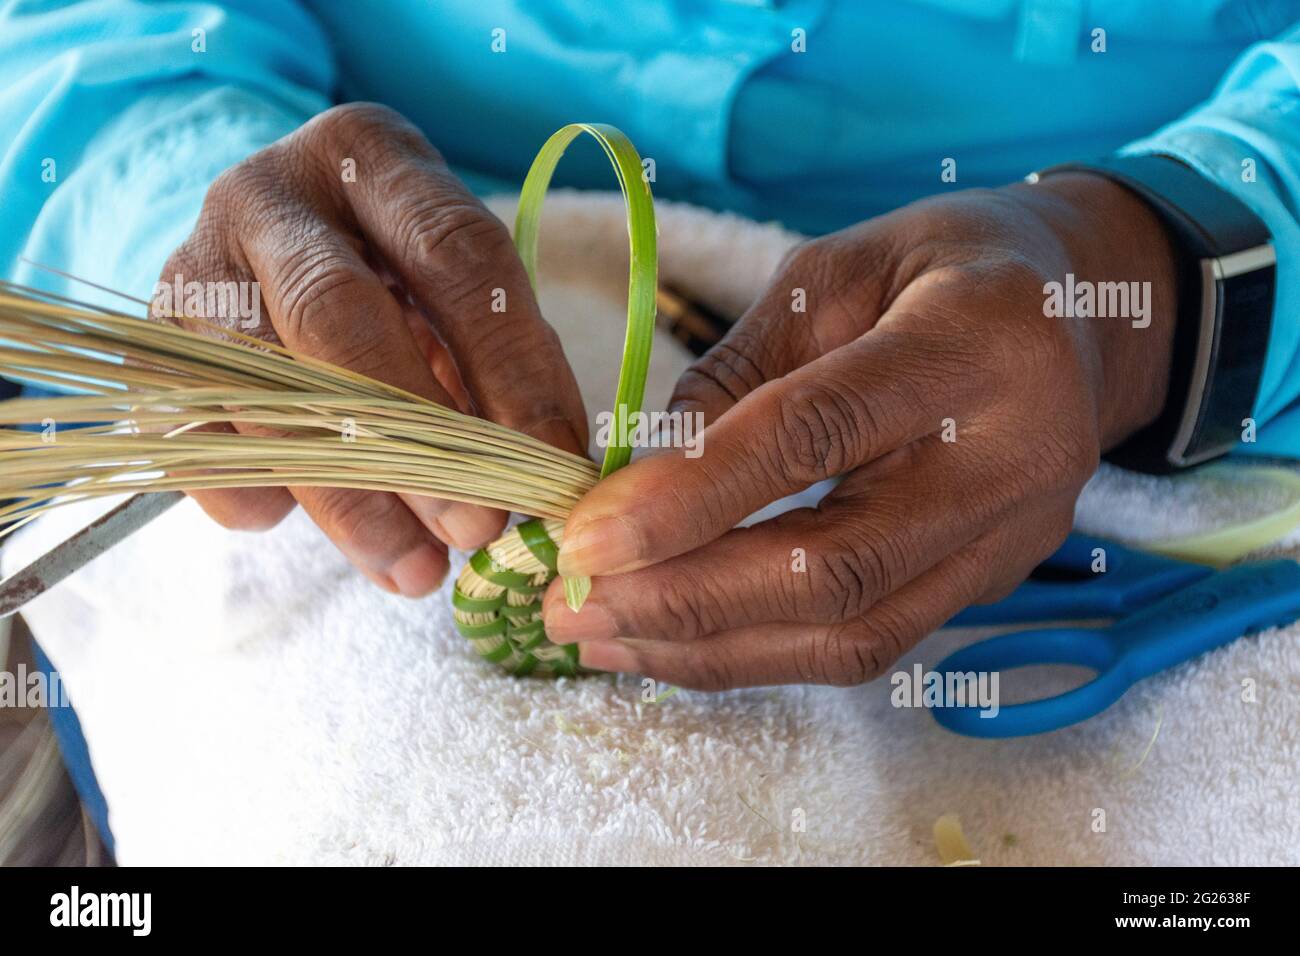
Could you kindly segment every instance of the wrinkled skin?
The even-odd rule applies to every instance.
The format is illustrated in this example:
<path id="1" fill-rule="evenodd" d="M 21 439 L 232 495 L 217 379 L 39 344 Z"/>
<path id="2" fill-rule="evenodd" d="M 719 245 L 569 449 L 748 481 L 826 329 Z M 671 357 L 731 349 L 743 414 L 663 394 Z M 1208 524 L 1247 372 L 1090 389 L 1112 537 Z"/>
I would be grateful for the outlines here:
<path id="1" fill-rule="evenodd" d="M 596 577 L 590 599 L 578 615 L 567 610 L 557 581 L 545 599 L 547 631 L 553 640 L 579 642 L 586 667 L 639 672 L 680 686 L 710 689 L 787 682 L 854 684 L 876 677 L 906 649 L 971 602 L 994 600 L 1010 591 L 1068 533 L 1078 493 L 1104 451 L 1156 417 L 1167 386 L 1176 292 L 1172 249 L 1158 221 L 1138 198 L 1097 176 L 1064 173 L 1036 185 L 949 193 L 800 246 L 728 337 L 681 378 L 673 410 L 702 412 L 709 423 L 701 458 L 658 453 L 603 481 L 579 506 L 567 525 L 560 570 Z M 260 336 L 581 452 L 586 447 L 586 419 L 572 374 L 538 309 L 506 229 L 451 174 L 437 151 L 401 116 L 371 103 L 334 108 L 227 172 L 212 186 L 195 230 L 164 267 L 162 281 L 258 281 L 262 288 Z M 446 574 L 448 544 L 471 549 L 499 534 L 506 517 L 496 511 L 413 496 L 298 488 L 196 492 L 203 509 L 229 528 L 269 528 L 299 503 L 361 570 L 384 589 L 414 597 L 431 592 Z M 1044 286 L 1069 274 L 1083 281 L 1150 281 L 1153 320 L 1139 330 L 1123 319 L 1046 318 Z M 739 531 L 734 524 L 770 502 L 836 475 L 844 478 L 821 504 Z M 506 290 L 506 312 L 489 308 L 496 289 Z M 355 161 L 355 183 L 341 175 L 347 159 Z M 807 311 L 792 308 L 800 289 Z"/>
<path id="2" fill-rule="evenodd" d="M 507 230 L 449 171 L 438 152 L 402 116 L 375 104 L 348 104 L 330 110 L 225 173 L 210 187 L 197 226 L 163 268 L 162 282 L 259 281 L 262 325 L 246 332 L 521 430 L 569 451 L 583 453 L 587 444 L 586 417 L 576 385 L 553 331 L 543 320 Z M 417 598 L 435 589 L 448 569 L 447 543 L 469 550 L 499 535 L 507 516 L 501 512 L 424 497 L 318 488 L 210 490 L 193 494 L 205 511 L 228 528 L 270 528 L 299 503 L 360 570 L 384 589 Z M 505 291 L 505 312 L 490 308 L 497 288 Z M 346 159 L 355 164 L 355 182 L 344 177 Z"/>
<path id="3" fill-rule="evenodd" d="M 1167 388 L 1176 292 L 1172 249 L 1162 227 L 1140 199 L 1091 174 L 1061 174 L 1036 184 L 953 192 L 800 246 L 784 262 L 773 282 L 727 337 L 682 377 L 672 409 L 703 412 L 708 425 L 700 458 L 665 452 L 641 460 L 598 485 L 567 521 L 560 571 L 595 576 L 591 597 L 578 615 L 567 609 L 557 581 L 545 597 L 546 628 L 552 641 L 580 641 L 584 666 L 639 673 L 688 688 L 711 689 L 790 682 L 856 684 L 877 677 L 907 649 L 966 605 L 1004 597 L 1070 530 L 1076 498 L 1104 451 L 1156 418 Z M 1151 282 L 1151 325 L 1137 329 L 1125 318 L 1047 318 L 1044 286 L 1071 273 L 1080 280 Z M 733 529 L 749 513 L 824 478 L 844 478 L 816 509 L 801 509 L 749 528 Z M 799 289 L 806 293 L 807 313 L 791 309 Z"/>

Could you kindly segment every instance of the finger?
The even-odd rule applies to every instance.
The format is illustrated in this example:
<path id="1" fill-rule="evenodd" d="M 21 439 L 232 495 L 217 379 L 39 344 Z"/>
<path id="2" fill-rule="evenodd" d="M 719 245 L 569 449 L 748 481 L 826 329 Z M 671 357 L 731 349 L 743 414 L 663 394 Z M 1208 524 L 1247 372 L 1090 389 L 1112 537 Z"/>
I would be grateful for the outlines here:
<path id="1" fill-rule="evenodd" d="M 930 435 L 861 468 L 824 498 L 817 509 L 801 509 L 752 527 L 735 529 L 704 547 L 633 572 L 597 578 L 580 612 L 570 611 L 558 581 L 543 599 L 547 637 L 558 644 L 625 636 L 685 642 L 734 628 L 768 622 L 832 623 L 858 618 L 876 602 L 1002 521 L 1021 502 L 1017 486 L 1003 479 L 1004 462 L 988 460 L 977 444 L 954 445 Z"/>
<path id="2" fill-rule="evenodd" d="M 250 488 L 192 491 L 187 492 L 211 518 L 227 529 L 250 531 L 270 530 L 297 506 L 293 496 L 283 488 Z M 162 283 L 171 283 L 180 275 L 183 282 L 219 275 L 237 281 L 251 281 L 252 275 L 227 260 L 219 271 L 201 265 L 192 244 L 186 242 L 171 256 L 161 272 Z M 165 304 L 158 296 L 151 303 L 151 314 L 183 326 L 185 316 L 176 311 L 176 303 Z M 233 433 L 236 429 L 225 423 L 210 423 L 199 427 L 201 431 Z M 217 249 L 213 245 L 205 258 L 212 259 Z M 208 321 L 222 318 L 209 316 Z"/>
<path id="3" fill-rule="evenodd" d="M 746 396 L 764 384 L 779 378 L 818 357 L 809 322 L 791 318 L 789 301 L 785 294 L 783 281 L 780 291 L 773 286 L 737 321 L 722 339 L 688 367 L 675 384 L 668 411 L 702 416 L 706 425 L 711 424 Z"/>
<path id="4" fill-rule="evenodd" d="M 719 343 L 692 364 L 677 382 L 670 403 L 670 411 L 702 414 L 709 424 L 764 383 L 775 380 L 826 353 L 847 344 L 874 325 L 886 303 L 888 275 L 893 271 L 895 258 L 885 230 L 870 222 L 843 233 L 805 243 L 790 251 L 765 290 Z M 840 287 L 847 280 L 853 288 Z"/>
<path id="5" fill-rule="evenodd" d="M 653 455 L 603 480 L 578 504 L 567 523 L 558 566 L 563 576 L 588 576 L 628 571 L 672 557 L 712 541 L 762 506 L 852 469 L 941 428 L 944 418 L 977 409 L 997 387 L 988 374 L 947 374 L 941 350 L 952 350 L 952 341 L 937 341 L 905 322 L 891 329 L 879 328 L 747 395 L 703 433 L 703 453 L 691 459 L 681 454 Z"/>
<path id="6" fill-rule="evenodd" d="M 297 506 L 294 498 L 285 488 L 271 487 L 251 487 L 214 490 L 191 490 L 186 493 L 197 502 L 203 511 L 220 525 L 230 530 L 253 531 L 269 530 L 285 518 Z M 224 424 L 205 425 L 202 430 L 232 432 L 233 428 Z"/>
<path id="7" fill-rule="evenodd" d="M 455 402 L 437 381 L 399 303 L 334 224 L 300 212 L 295 217 L 283 216 L 277 226 L 241 233 L 240 250 L 258 277 L 275 332 L 286 347 L 379 380 L 453 408 Z M 504 527 L 506 515 L 500 511 L 418 495 L 405 495 L 401 498 L 424 526 L 455 546 L 470 550 L 488 542 Z M 320 514 L 333 531 L 350 525 L 350 516 L 360 507 L 345 498 L 304 487 L 293 492 L 315 518 Z M 323 515 L 324 503 L 337 504 L 341 501 L 348 511 L 333 520 Z M 369 510 L 401 519 L 398 510 L 374 505 Z M 371 552 L 358 544 L 348 552 Z M 432 573 L 410 575 L 421 582 Z"/>
<path id="8" fill-rule="evenodd" d="M 463 413 L 473 414 L 473 406 L 451 356 L 444 345 L 438 340 L 426 316 L 419 309 L 405 302 L 402 307 L 413 336 L 424 359 L 439 383 L 455 402 L 455 407 Z"/>
<path id="9" fill-rule="evenodd" d="M 793 683 L 808 683 L 846 686 L 859 684 L 881 675 L 898 657 L 973 601 L 985 589 L 991 564 L 1004 544 L 1002 532 L 994 531 L 949 557 L 877 603 L 862 616 L 849 622 L 823 625 L 768 624 L 725 632 L 701 641 L 677 643 L 638 639 L 597 641 L 580 645 L 580 664 L 591 669 L 639 673 L 674 686 L 712 691 L 741 687 Z"/>
<path id="10" fill-rule="evenodd" d="M 398 301 L 341 231 L 339 223 L 302 208 L 287 209 L 279 198 L 249 209 L 235 239 L 259 284 L 275 333 L 287 349 L 346 368 L 449 407 L 456 404 L 435 379 Z M 257 219 L 273 216 L 279 221 L 250 228 Z"/>
<path id="11" fill-rule="evenodd" d="M 291 488 L 305 510 L 327 536 L 353 564 L 377 584 L 390 592 L 413 598 L 426 596 L 439 586 L 449 568 L 446 546 L 425 527 L 397 496 L 331 488 Z"/>
<path id="12" fill-rule="evenodd" d="M 403 500 L 440 539 L 466 550 L 472 550 L 498 537 L 504 528 L 509 516 L 503 511 L 466 505 L 424 496 L 406 495 Z M 408 302 L 402 302 L 403 313 L 423 358 L 439 383 L 450 395 L 460 411 L 469 414 L 474 410 L 448 350 L 438 341 L 424 314 Z"/>
<path id="13" fill-rule="evenodd" d="M 213 223 L 202 225 L 170 258 L 163 272 L 164 282 L 205 283 L 236 281 L 255 283 L 259 268 L 274 280 L 256 283 L 261 293 L 256 316 L 195 316 L 206 321 L 240 325 L 241 331 L 256 318 L 255 335 L 346 365 L 349 356 L 335 352 L 337 329 L 318 328 L 343 316 L 330 310 L 355 309 L 351 317 L 374 315 L 401 308 L 338 233 L 299 210 L 280 209 L 275 216 L 240 195 L 229 182 L 211 191 L 204 211 L 212 210 Z M 391 531 L 381 548 L 369 539 L 344 543 L 341 538 L 353 515 L 367 510 L 354 501 L 356 491 L 341 497 L 320 489 L 249 489 L 200 492 L 194 495 L 206 512 L 227 527 L 257 529 L 271 526 L 301 500 L 311 516 L 324 524 L 327 532 L 368 576 L 390 591 L 420 597 L 445 575 L 446 558 L 438 548 L 425 547 L 425 533 L 417 536 L 411 524 L 418 521 L 440 538 L 473 548 L 498 534 L 506 519 L 502 513 L 466 506 L 452 509 L 446 501 L 409 495 L 410 506 L 398 510 L 389 503 L 372 503 L 368 509 L 377 516 L 390 515 L 391 528 L 365 526 L 366 533 Z M 304 307 L 297 321 L 310 323 L 313 334 L 323 335 L 326 347 L 313 342 L 292 323 L 274 321 L 289 311 L 285 302 L 298 302 L 317 295 L 316 304 Z M 403 386 L 435 399 L 443 396 L 436 386 L 427 389 L 409 367 Z M 316 248 L 315 270 L 297 267 L 299 255 Z M 277 435 L 276 430 L 244 424 L 235 428 L 244 434 Z M 251 229 L 245 217 L 259 215 L 274 227 Z M 283 281 L 272 270 L 283 264 L 292 271 L 293 280 Z M 385 378 L 389 370 L 358 365 L 361 372 Z M 289 250 L 282 263 L 277 258 L 280 249 Z M 185 315 L 168 317 L 184 325 Z M 343 509 L 337 516 L 329 513 L 330 506 Z M 252 236 L 246 244 L 238 241 L 240 235 Z M 324 322 L 315 321 L 323 308 Z"/>
<path id="14" fill-rule="evenodd" d="M 451 173 L 441 156 L 414 127 L 391 111 L 361 108 L 351 116 L 344 114 L 341 125 L 327 140 L 333 150 L 364 128 L 368 137 L 381 127 L 398 158 L 379 170 L 360 169 L 355 182 L 344 184 L 331 177 L 332 184 L 352 210 L 362 232 L 381 254 L 434 324 L 456 362 L 462 381 L 480 414 L 575 453 L 586 452 L 586 417 L 576 383 L 554 331 L 542 318 L 525 271 L 505 226 Z"/>

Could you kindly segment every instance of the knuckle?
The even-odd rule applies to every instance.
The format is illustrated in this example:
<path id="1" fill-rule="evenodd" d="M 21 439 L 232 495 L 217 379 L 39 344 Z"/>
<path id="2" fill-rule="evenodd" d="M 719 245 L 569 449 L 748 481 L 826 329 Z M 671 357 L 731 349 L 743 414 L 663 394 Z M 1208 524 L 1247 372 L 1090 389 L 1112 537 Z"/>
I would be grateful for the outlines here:
<path id="1" fill-rule="evenodd" d="M 247 317 L 235 313 L 230 296 L 239 294 L 228 291 L 237 283 L 249 280 L 251 273 L 235 261 L 226 249 L 221 233 L 201 224 L 171 255 L 163 266 L 151 297 L 149 313 L 152 318 L 183 327 L 203 335 L 219 336 L 218 328 L 238 328 L 243 333 L 265 340 L 276 340 L 259 301 L 255 305 L 257 321 L 256 327 L 251 327 Z M 199 304 L 195 305 L 191 290 L 199 283 Z"/>
<path id="2" fill-rule="evenodd" d="M 249 174 L 249 160 L 244 160 L 220 173 L 208 188 L 200 214 L 200 222 L 223 218 L 223 214 L 228 211 L 234 199 L 240 195 L 243 190 L 243 186 Z"/>
<path id="3" fill-rule="evenodd" d="M 510 288 L 527 297 L 527 283 L 506 226 L 473 197 L 440 191 L 436 194 L 404 206 L 395 225 L 395 235 L 419 265 L 440 307 L 445 309 L 482 299 L 485 306 L 475 310 L 482 320 L 474 324 L 481 336 L 495 336 L 503 324 L 513 322 L 518 309 L 496 314 L 486 307 L 487 296 L 494 287 Z"/>
<path id="4" fill-rule="evenodd" d="M 858 643 L 861 649 L 858 656 L 864 663 L 865 680 L 873 679 L 881 674 L 901 656 L 905 649 L 912 646 L 925 636 L 928 629 L 918 622 L 915 614 L 899 606 L 880 606 L 873 613 L 870 621 L 859 634 Z"/>
<path id="5" fill-rule="evenodd" d="M 815 253 L 811 248 L 816 240 L 805 240 L 794 245 L 785 251 L 779 260 L 773 274 L 773 285 L 783 284 L 793 275 L 797 274 L 801 271 L 801 267 L 810 262 Z"/>
<path id="6" fill-rule="evenodd" d="M 475 321 L 462 324 L 454 334 L 459 358 L 464 362 L 462 371 L 476 387 L 487 390 L 509 380 L 528 400 L 528 417 L 509 424 L 518 430 L 528 431 L 532 425 L 555 419 L 566 419 L 566 408 L 562 394 L 554 387 L 559 381 L 555 370 L 558 364 L 563 367 L 563 350 L 558 336 L 550 325 L 539 317 L 535 321 L 518 315 L 492 314 L 492 320 L 476 312 Z M 537 388 L 522 391 L 530 383 L 550 383 L 544 394 Z"/>
<path id="7" fill-rule="evenodd" d="M 213 254 L 216 250 L 206 231 L 196 228 L 195 232 L 185 239 L 171 254 L 163 265 L 160 274 L 164 282 L 171 281 L 177 274 L 185 278 L 210 271 L 208 264 L 216 258 Z"/>
<path id="8" fill-rule="evenodd" d="M 321 113 L 314 121 L 320 128 L 330 130 L 356 130 L 398 123 L 402 120 L 400 113 L 383 104 L 370 101 L 356 101 L 337 105 Z"/>
<path id="9" fill-rule="evenodd" d="M 738 326 L 738 331 L 730 334 L 689 367 L 678 382 L 673 402 L 699 400 L 712 393 L 721 392 L 733 402 L 739 402 L 744 396 L 761 386 L 770 376 L 759 351 L 754 348 L 755 343 L 750 336 L 740 332 Z"/>
<path id="10" fill-rule="evenodd" d="M 225 231 L 239 227 L 252 228 L 258 214 L 266 210 L 272 199 L 284 191 L 284 179 L 278 157 L 281 149 L 273 145 L 252 155 L 221 173 L 207 191 L 199 221 L 209 223 Z"/>
<path id="11" fill-rule="evenodd" d="M 973 575 L 982 568 L 982 578 L 972 580 L 965 593 L 969 595 L 979 594 L 972 603 L 991 604 L 1007 598 L 1034 573 L 1035 569 L 1057 551 L 1073 528 L 1073 506 L 1067 506 L 1048 515 L 1042 520 L 1025 529 L 1014 542 L 1002 541 L 975 551 Z"/>
<path id="12" fill-rule="evenodd" d="M 332 354 L 348 349 L 350 339 L 355 346 L 365 339 L 363 323 L 336 321 L 348 311 L 349 304 L 361 305 L 360 295 L 355 303 L 349 302 L 353 288 L 359 292 L 363 277 L 338 251 L 313 244 L 307 244 L 295 249 L 282 260 L 273 281 L 274 295 L 277 300 L 279 319 L 286 337 L 310 351 L 328 348 Z"/>
<path id="13" fill-rule="evenodd" d="M 396 497 L 388 494 L 362 493 L 325 488 L 319 496 L 323 516 L 330 526 L 326 529 L 333 537 L 348 543 L 350 547 L 366 555 L 383 555 L 392 551 L 394 543 L 393 524 L 402 505 Z"/>
<path id="14" fill-rule="evenodd" d="M 658 620 L 657 627 L 661 634 L 671 640 L 691 640 L 712 632 L 701 606 L 699 582 L 692 580 L 684 584 L 670 578 L 660 582 L 657 589 Z"/>
<path id="15" fill-rule="evenodd" d="M 251 181 L 241 164 L 225 171 L 210 185 L 205 195 L 196 224 L 188 237 L 173 254 L 173 259 L 180 259 L 183 265 L 191 269 L 221 258 L 230 238 L 235 232 L 242 214 L 248 203 L 249 190 L 243 184 Z M 173 264 L 170 260 L 163 274 L 167 275 Z"/>
<path id="16" fill-rule="evenodd" d="M 835 686 L 854 686 L 869 681 L 880 675 L 896 655 L 881 654 L 889 647 L 888 642 L 882 642 L 859 624 L 845 624 L 830 628 L 810 644 L 807 650 L 807 659 L 798 662 L 799 672 L 808 674 L 813 682 Z"/>
<path id="17" fill-rule="evenodd" d="M 682 674 L 674 681 L 685 689 L 706 692 L 720 692 L 740 686 L 743 670 L 732 654 L 727 653 L 720 649 L 707 649 L 696 646 L 688 651 L 682 665 Z"/>
<path id="18" fill-rule="evenodd" d="M 413 165 L 425 168 L 444 168 L 445 161 L 420 130 L 396 110 L 376 102 L 353 102 L 336 106 L 319 114 L 279 144 L 295 154 L 299 161 L 293 166 L 312 171 L 324 181 L 338 175 L 334 164 L 346 156 L 354 159 L 390 194 L 406 195 L 408 188 L 398 181 Z"/>
<path id="19" fill-rule="evenodd" d="M 856 529 L 850 524 L 845 524 L 831 533 L 832 546 L 823 554 L 818 554 L 811 566 L 816 572 L 809 577 L 813 607 L 816 613 L 837 621 L 844 621 L 862 614 L 891 589 L 897 575 L 894 569 L 900 563 L 887 536 L 875 534 L 866 528 Z"/>
<path id="20" fill-rule="evenodd" d="M 779 277 L 775 284 L 779 286 L 785 286 L 792 282 L 816 284 L 819 278 L 829 277 L 833 272 L 833 262 L 840 238 L 833 235 L 826 237 L 808 240 L 794 246 L 786 252 L 779 264 L 775 274 Z"/>
<path id="21" fill-rule="evenodd" d="M 878 431 L 869 409 L 851 389 L 829 381 L 800 384 L 781 397 L 774 418 L 778 431 L 775 447 L 781 452 L 778 466 L 793 483 L 808 485 L 844 473 L 865 458 L 865 449 L 873 445 Z"/>
<path id="22" fill-rule="evenodd" d="M 510 240 L 503 224 L 480 204 L 468 198 L 449 201 L 420 203 L 411 205 L 397 225 L 397 233 L 421 260 L 432 263 L 449 261 L 458 265 L 490 266 Z"/>
<path id="23" fill-rule="evenodd" d="M 1052 509 L 1021 529 L 1015 540 L 992 543 L 984 549 L 983 563 L 989 570 L 989 582 L 985 583 L 985 590 L 1005 585 L 1006 592 L 1012 590 L 1032 574 L 1035 568 L 1055 553 L 1073 529 L 1074 502 L 1070 501 Z"/>
<path id="24" fill-rule="evenodd" d="M 1053 278 L 1049 270 L 1029 254 L 1020 254 L 1006 251 L 992 259 L 983 259 L 976 268 L 979 272 L 981 285 L 991 290 L 1003 290 L 1009 301 L 1039 302 L 1044 284 Z M 1032 314 L 1036 320 L 1044 318 L 1040 309 Z"/>
<path id="25" fill-rule="evenodd" d="M 337 105 L 319 114 L 302 128 L 303 137 L 308 144 L 314 146 L 326 143 L 351 144 L 363 142 L 371 138 L 376 134 L 410 129 L 410 125 L 400 113 L 385 105 L 374 102 L 359 101 Z"/>

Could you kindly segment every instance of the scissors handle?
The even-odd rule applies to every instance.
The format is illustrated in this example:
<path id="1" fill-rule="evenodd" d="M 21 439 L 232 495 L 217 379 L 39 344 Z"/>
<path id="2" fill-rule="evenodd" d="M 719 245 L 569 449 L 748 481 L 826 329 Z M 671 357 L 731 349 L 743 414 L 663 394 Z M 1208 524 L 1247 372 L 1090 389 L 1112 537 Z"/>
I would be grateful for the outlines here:
<path id="1" fill-rule="evenodd" d="M 1117 701 L 1133 682 L 1118 665 L 1123 646 L 1103 628 L 1056 628 L 1019 631 L 978 642 L 952 653 L 934 668 L 943 679 L 944 705 L 933 708 L 934 717 L 944 728 L 968 736 L 987 738 L 1005 738 L 1047 732 L 1085 720 Z M 1002 706 L 998 702 L 1001 672 L 1020 667 L 1053 664 L 1073 665 L 1094 668 L 1098 676 L 1084 685 L 1058 695 L 1026 703 Z M 950 690 L 976 687 L 981 680 L 993 693 L 993 706 L 978 705 L 974 696 L 950 698 Z"/>
<path id="2" fill-rule="evenodd" d="M 1058 550 L 1009 596 L 994 604 L 971 606 L 949 621 L 947 626 L 965 627 L 1113 617 L 1129 614 L 1172 592 L 1212 573 L 1208 566 L 1197 565 L 1127 548 L 1112 542 L 1072 532 Z M 1105 555 L 1104 571 L 1097 568 L 1098 557 Z"/>
<path id="3" fill-rule="evenodd" d="M 1300 618 L 1300 564 L 1284 558 L 1235 566 L 1212 575 L 1115 624 L 1110 635 L 1124 644 L 1121 662 L 1136 681 L 1243 636 L 1273 627 L 1287 625 Z"/>
<path id="4" fill-rule="evenodd" d="M 1119 699 L 1134 682 L 1247 634 L 1300 619 L 1300 565 L 1288 559 L 1242 565 L 1213 574 L 1106 628 L 1068 628 L 1022 631 L 975 643 L 948 656 L 936 666 L 946 688 L 971 686 L 969 682 L 1017 667 L 1044 664 L 1072 664 L 1097 670 L 1094 680 L 1062 694 L 1027 703 L 981 708 L 966 701 L 945 698 L 945 706 L 934 708 L 935 720 L 952 731 L 975 737 L 1013 737 L 1056 730 L 1096 715 Z"/>

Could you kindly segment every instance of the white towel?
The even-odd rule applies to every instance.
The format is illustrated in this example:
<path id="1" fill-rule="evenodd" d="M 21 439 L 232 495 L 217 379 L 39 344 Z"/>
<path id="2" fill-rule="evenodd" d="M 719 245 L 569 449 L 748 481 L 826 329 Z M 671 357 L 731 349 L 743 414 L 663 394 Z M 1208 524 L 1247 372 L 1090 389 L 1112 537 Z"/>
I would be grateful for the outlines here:
<path id="1" fill-rule="evenodd" d="M 360 578 L 299 512 L 262 536 L 225 532 L 186 502 L 29 608 L 27 619 L 65 678 L 84 725 L 123 864 L 318 863 L 670 863 L 693 864 L 856 863 L 936 864 L 931 827 L 940 814 L 958 813 L 975 854 L 984 864 L 1300 864 L 1300 628 L 1261 633 L 1146 681 L 1100 718 L 1051 735 L 1006 741 L 976 741 L 946 733 L 924 711 L 892 708 L 886 681 L 852 689 L 797 687 L 709 695 L 682 691 L 658 703 L 646 702 L 641 679 L 515 680 L 480 660 L 452 628 L 445 591 L 418 603 L 386 596 Z M 564 336 L 593 412 L 609 403 L 621 333 L 626 236 L 618 197 L 560 194 L 549 198 L 543 242 L 543 308 Z M 661 203 L 663 274 L 706 300 L 734 312 L 754 295 L 795 237 L 772 227 Z M 1080 527 L 1136 540 L 1209 527 L 1275 504 L 1205 487 L 1204 479 L 1143 478 L 1104 468 L 1080 503 Z M 3 554 L 10 570 L 88 519 L 82 507 L 48 517 Z M 686 358 L 660 341 L 647 408 L 663 403 Z M 972 634 L 949 632 L 929 638 L 899 664 L 932 663 Z"/>

